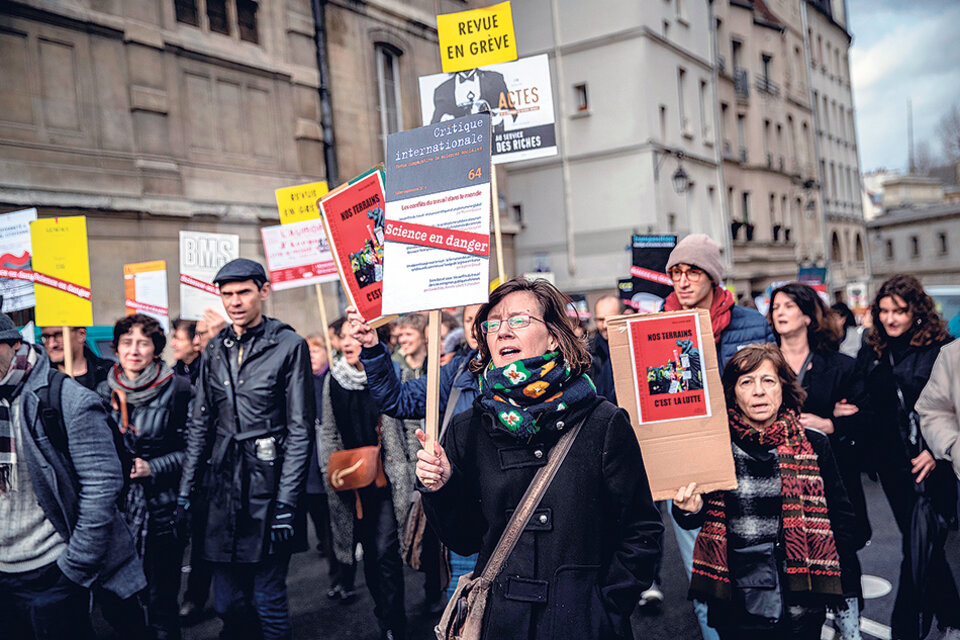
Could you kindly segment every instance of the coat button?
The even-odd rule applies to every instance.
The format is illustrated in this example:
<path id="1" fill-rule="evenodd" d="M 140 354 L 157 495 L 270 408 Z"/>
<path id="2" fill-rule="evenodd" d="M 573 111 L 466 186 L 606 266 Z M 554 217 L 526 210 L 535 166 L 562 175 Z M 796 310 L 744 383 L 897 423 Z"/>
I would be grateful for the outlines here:
<path id="1" fill-rule="evenodd" d="M 229 386 L 230 384 L 229 380 L 226 380 L 223 382 L 224 386 Z"/>
<path id="2" fill-rule="evenodd" d="M 533 455 L 538 459 L 542 458 L 543 456 L 543 451 L 538 449 L 533 452 Z"/>
<path id="3" fill-rule="evenodd" d="M 562 430 L 565 426 L 565 422 L 561 420 L 556 423 L 556 427 L 558 430 Z"/>
<path id="4" fill-rule="evenodd" d="M 548 516 L 545 514 L 541 514 L 539 517 L 539 522 L 544 525 L 547 524 L 548 520 Z"/>

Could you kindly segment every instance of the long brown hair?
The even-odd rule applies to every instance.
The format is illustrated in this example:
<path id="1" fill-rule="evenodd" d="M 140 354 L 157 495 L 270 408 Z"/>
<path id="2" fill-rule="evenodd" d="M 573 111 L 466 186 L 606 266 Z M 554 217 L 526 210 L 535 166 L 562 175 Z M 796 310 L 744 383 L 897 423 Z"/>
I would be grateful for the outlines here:
<path id="1" fill-rule="evenodd" d="M 771 343 L 762 343 L 747 346 L 735 353 L 726 364 L 722 374 L 722 384 L 728 409 L 734 409 L 739 410 L 736 399 L 736 383 L 742 375 L 750 373 L 759 368 L 764 361 L 770 361 L 776 370 L 782 386 L 782 408 L 801 410 L 807 394 L 797 381 L 796 376 L 787 363 L 778 347 Z"/>
<path id="2" fill-rule="evenodd" d="M 502 284 L 490 294 L 489 301 L 480 308 L 474 320 L 472 331 L 478 345 L 478 358 L 470 361 L 469 370 L 475 374 L 481 374 L 492 359 L 486 338 L 481 329 L 482 324 L 486 321 L 491 310 L 510 294 L 518 292 L 528 292 L 536 298 L 540 306 L 544 322 L 549 333 L 556 341 L 564 363 L 570 366 L 572 370 L 571 375 L 575 377 L 587 372 L 593 361 L 587 350 L 585 340 L 576 336 L 573 322 L 566 315 L 566 307 L 571 299 L 546 280 L 539 279 L 530 281 L 522 277 L 516 277 Z"/>
<path id="3" fill-rule="evenodd" d="M 879 303 L 883 298 L 898 296 L 903 300 L 913 315 L 913 324 L 909 330 L 910 345 L 922 347 L 951 341 L 951 337 L 942 318 L 938 315 L 933 299 L 926 293 L 921 284 L 913 275 L 898 274 L 885 281 L 877 292 L 871 307 L 873 326 L 865 341 L 872 347 L 878 356 L 882 355 L 887 345 L 888 337 L 879 318 L 880 310 Z"/>
<path id="4" fill-rule="evenodd" d="M 810 351 L 820 353 L 832 351 L 837 351 L 842 340 L 842 335 L 831 321 L 832 312 L 826 305 L 815 290 L 808 285 L 798 282 L 793 282 L 782 286 L 775 290 L 770 298 L 770 307 L 767 318 L 778 344 L 782 341 L 773 319 L 773 304 L 779 292 L 787 296 L 799 307 L 802 314 L 811 321 L 807 326 L 807 338 Z"/>

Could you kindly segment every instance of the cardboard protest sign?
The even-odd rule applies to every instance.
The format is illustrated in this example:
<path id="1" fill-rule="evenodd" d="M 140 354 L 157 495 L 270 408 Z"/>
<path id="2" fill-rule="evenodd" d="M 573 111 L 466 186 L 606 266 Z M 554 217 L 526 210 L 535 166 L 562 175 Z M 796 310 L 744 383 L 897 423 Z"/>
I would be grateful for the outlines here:
<path id="1" fill-rule="evenodd" d="M 180 273 L 180 317 L 189 320 L 201 320 L 205 309 L 212 308 L 229 323 L 230 321 L 223 308 L 218 289 L 212 282 L 220 268 L 228 262 L 239 257 L 239 236 L 231 234 L 220 234 L 190 231 L 179 231 L 180 253 L 179 259 Z"/>
<path id="2" fill-rule="evenodd" d="M 607 320 L 611 357 L 618 402 L 629 414 L 642 451 L 652 494 L 658 500 L 674 497 L 680 487 L 695 481 L 701 492 L 736 488 L 736 482 L 726 410 L 713 334 L 708 310 L 684 311 L 615 317 Z"/>
<path id="3" fill-rule="evenodd" d="M 45 218 L 32 221 L 30 225 L 36 306 L 36 323 L 40 326 L 88 326 L 93 324 L 86 222 L 84 216 Z"/>
<path id="4" fill-rule="evenodd" d="M 437 31 L 441 55 L 442 70 L 446 73 L 460 71 L 517 59 L 517 54 L 510 2 L 505 2 L 480 9 L 441 15 L 437 15 Z"/>
<path id="5" fill-rule="evenodd" d="M 159 320 L 165 331 L 169 331 L 169 310 L 167 290 L 166 260 L 157 260 L 148 262 L 125 264 L 123 268 L 124 274 L 124 286 L 126 315 L 132 315 L 136 313 L 142 313 Z"/>
<path id="6" fill-rule="evenodd" d="M 673 282 L 665 272 L 670 253 L 677 244 L 677 235 L 632 235 L 632 258 L 631 275 L 633 279 L 632 301 L 631 306 L 644 313 L 656 312 L 661 309 L 665 298 L 673 291 Z"/>
<path id="7" fill-rule="evenodd" d="M 548 55 L 544 54 L 514 61 L 451 74 L 444 73 L 420 77 L 419 85 L 422 121 L 424 125 L 434 124 L 459 117 L 489 111 L 492 117 L 492 157 L 495 164 L 555 155 L 557 153 L 554 108 Z"/>
<path id="8" fill-rule="evenodd" d="M 488 298 L 490 226 L 490 114 L 479 114 L 390 135 L 387 139 L 387 167 L 383 313 L 403 313 L 486 302 Z"/>
<path id="9" fill-rule="evenodd" d="M 325 180 L 312 183 L 281 188 L 274 191 L 276 197 L 281 224 L 289 224 L 302 221 L 319 219 L 320 215 L 317 205 L 317 201 L 328 193 L 329 189 Z"/>
<path id="10" fill-rule="evenodd" d="M 380 169 L 373 169 L 326 195 L 319 203 L 328 243 L 345 292 L 349 301 L 372 326 L 381 316 L 384 251 L 384 196 L 383 175 Z"/>
<path id="11" fill-rule="evenodd" d="M 0 295 L 3 299 L 2 312 L 6 313 L 35 307 L 34 278 L 31 263 L 31 248 L 30 223 L 37 219 L 37 210 L 32 208 L 0 215 Z"/>
<path id="12" fill-rule="evenodd" d="M 261 232 L 271 285 L 274 290 L 280 290 L 338 280 L 338 271 L 326 240 L 323 222 L 318 218 L 316 219 L 263 228 Z"/>

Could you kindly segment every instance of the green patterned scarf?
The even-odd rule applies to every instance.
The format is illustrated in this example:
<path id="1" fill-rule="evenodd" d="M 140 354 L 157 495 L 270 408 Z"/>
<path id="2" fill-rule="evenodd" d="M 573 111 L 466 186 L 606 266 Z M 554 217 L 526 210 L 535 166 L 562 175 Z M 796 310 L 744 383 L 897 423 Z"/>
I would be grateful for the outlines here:
<path id="1" fill-rule="evenodd" d="M 492 360 L 480 378 L 481 404 L 492 411 L 496 417 L 495 424 L 521 440 L 537 433 L 543 425 L 538 423 L 541 416 L 559 413 L 573 406 L 596 397 L 596 387 L 586 374 L 573 377 L 569 365 L 564 364 L 558 350 L 543 355 L 516 361 L 502 368 L 496 368 Z"/>

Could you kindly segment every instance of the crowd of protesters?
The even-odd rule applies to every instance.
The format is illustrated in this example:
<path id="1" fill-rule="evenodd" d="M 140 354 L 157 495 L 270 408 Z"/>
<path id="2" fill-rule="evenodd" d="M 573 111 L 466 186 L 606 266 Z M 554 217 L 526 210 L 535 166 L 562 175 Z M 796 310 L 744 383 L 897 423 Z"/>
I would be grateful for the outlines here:
<path id="1" fill-rule="evenodd" d="M 428 405 L 426 317 L 415 313 L 374 329 L 353 307 L 322 332 L 303 334 L 262 312 L 272 289 L 261 264 L 242 258 L 226 264 L 215 277 L 224 309 L 207 311 L 200 321 L 175 320 L 169 334 L 171 365 L 162 358 L 169 338 L 158 321 L 140 313 L 120 318 L 113 330 L 114 363 L 93 353 L 83 328 L 41 327 L 41 346 L 27 343 L 7 316 L 0 316 L 0 608 L 5 638 L 93 638 L 90 609 L 98 605 L 119 638 L 178 640 L 210 600 L 222 623 L 222 638 L 290 639 L 292 634 L 286 583 L 291 554 L 306 550 L 308 516 L 328 569 L 328 598 L 345 604 L 355 601 L 358 563 L 375 606 L 370 619 L 384 639 L 408 638 L 404 565 L 424 573 L 424 615 L 439 616 L 458 586 L 497 566 L 482 623 L 482 638 L 633 638 L 630 619 L 636 607 L 664 606 L 660 580 L 665 516 L 671 521 L 689 583 L 689 595 L 704 639 L 818 639 L 829 611 L 840 639 L 859 640 L 863 597 L 858 553 L 872 537 L 862 475 L 880 480 L 903 541 L 900 580 L 890 621 L 894 639 L 920 640 L 936 622 L 946 638 L 960 639 L 960 595 L 945 554 L 946 532 L 956 527 L 959 463 L 951 455 L 960 433 L 960 349 L 917 279 L 901 274 L 883 283 L 861 325 L 842 302 L 831 307 L 807 284 L 790 283 L 773 290 L 766 315 L 740 304 L 726 287 L 718 244 L 699 233 L 680 240 L 665 266 L 674 287 L 662 310 L 706 309 L 717 348 L 738 487 L 701 494 L 694 482 L 678 487 L 673 501 L 654 503 L 628 413 L 617 407 L 608 331 L 608 319 L 631 311 L 614 295 L 595 301 L 592 337 L 567 296 L 545 281 L 514 278 L 494 289 L 488 302 L 443 315 L 438 383 L 439 438 L 427 439 L 424 423 Z M 497 552 L 513 513 L 554 452 L 562 448 L 561 465 L 506 557 Z M 361 460 L 375 460 L 369 479 L 356 480 Z M 64 340 L 76 355 L 65 372 Z"/>

